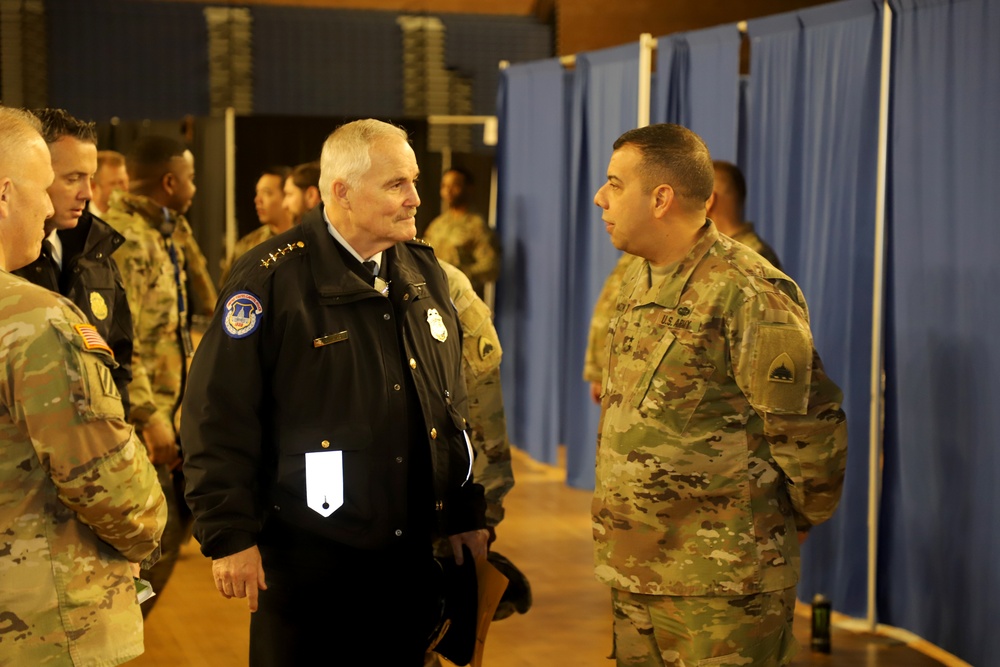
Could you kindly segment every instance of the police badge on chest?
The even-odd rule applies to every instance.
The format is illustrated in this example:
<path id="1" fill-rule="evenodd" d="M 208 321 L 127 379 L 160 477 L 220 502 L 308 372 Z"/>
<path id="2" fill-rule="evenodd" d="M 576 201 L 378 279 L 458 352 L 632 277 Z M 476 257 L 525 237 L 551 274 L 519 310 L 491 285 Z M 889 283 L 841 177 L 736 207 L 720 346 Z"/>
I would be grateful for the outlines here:
<path id="1" fill-rule="evenodd" d="M 446 342 L 448 335 L 443 319 L 437 309 L 432 308 L 427 310 L 427 320 L 432 337 L 440 342 Z"/>

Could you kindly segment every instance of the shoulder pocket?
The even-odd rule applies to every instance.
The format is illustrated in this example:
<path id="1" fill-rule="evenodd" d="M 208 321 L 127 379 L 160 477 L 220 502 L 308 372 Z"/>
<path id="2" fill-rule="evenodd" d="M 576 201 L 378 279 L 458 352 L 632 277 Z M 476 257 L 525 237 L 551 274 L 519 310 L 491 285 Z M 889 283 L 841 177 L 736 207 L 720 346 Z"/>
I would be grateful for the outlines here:
<path id="1" fill-rule="evenodd" d="M 752 356 L 748 371 L 750 375 L 749 382 L 752 397 L 751 404 L 759 411 L 776 414 L 807 414 L 811 383 L 812 361 L 812 341 L 808 330 L 786 324 L 762 322 L 757 325 L 756 334 L 754 338 Z"/>
<path id="2" fill-rule="evenodd" d="M 80 416 L 87 421 L 111 418 L 125 419 L 120 395 L 111 374 L 111 368 L 117 366 L 107 344 L 92 325 L 59 319 L 52 321 L 52 325 L 65 341 L 67 348 L 66 367 L 72 400 Z"/>
<path id="3" fill-rule="evenodd" d="M 311 452 L 334 451 L 356 451 L 365 449 L 371 445 L 373 437 L 369 428 L 362 426 L 348 426 L 326 427 L 317 424 L 316 426 L 288 429 L 282 436 L 282 442 L 279 447 L 282 454 L 291 455 L 299 455 Z"/>

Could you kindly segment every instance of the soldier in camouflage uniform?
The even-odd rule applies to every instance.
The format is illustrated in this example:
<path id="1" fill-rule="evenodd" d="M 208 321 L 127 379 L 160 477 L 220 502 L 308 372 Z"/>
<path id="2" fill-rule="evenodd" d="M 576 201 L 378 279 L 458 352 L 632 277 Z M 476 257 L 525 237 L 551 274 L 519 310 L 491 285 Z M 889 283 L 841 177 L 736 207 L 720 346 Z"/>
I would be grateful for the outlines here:
<path id="1" fill-rule="evenodd" d="M 223 286 L 228 278 L 234 262 L 249 250 L 291 228 L 293 224 L 292 216 L 283 206 L 284 193 L 283 185 L 291 170 L 285 166 L 273 166 L 261 173 L 256 185 L 254 203 L 260 226 L 238 240 L 234 246 L 232 254 L 224 265 L 219 284 Z"/>
<path id="2" fill-rule="evenodd" d="M 468 189 L 472 184 L 471 174 L 464 169 L 456 168 L 446 172 L 442 178 L 441 189 L 442 202 L 448 207 L 446 212 L 434 219 L 425 231 L 423 237 L 426 242 L 434 247 L 435 253 L 439 258 L 459 268 L 470 280 L 476 293 L 482 298 L 485 284 L 497 280 L 500 268 L 499 244 L 495 234 L 481 217 L 469 211 Z"/>
<path id="3" fill-rule="evenodd" d="M 463 334 L 463 366 L 469 398 L 469 421 L 472 445 L 476 454 L 473 467 L 473 477 L 485 490 L 487 526 L 491 534 L 491 543 L 495 538 L 495 528 L 504 518 L 503 498 L 514 485 L 510 451 L 500 378 L 501 347 L 489 308 L 475 293 L 469 279 L 455 266 L 438 260 L 447 275 L 451 297 L 457 310 Z"/>
<path id="4" fill-rule="evenodd" d="M 614 246 L 644 259 L 629 264 L 610 325 L 598 444 L 593 518 L 597 578 L 612 588 L 618 665 L 786 665 L 795 649 L 791 622 L 800 563 L 797 534 L 829 518 L 839 501 L 846 459 L 846 425 L 841 392 L 824 372 L 813 345 L 805 300 L 794 282 L 745 247 L 720 234 L 704 211 L 712 191 L 713 173 L 708 150 L 696 135 L 677 125 L 656 125 L 623 134 L 615 143 L 606 183 L 595 195 Z"/>
<path id="5" fill-rule="evenodd" d="M 205 261 L 184 215 L 195 193 L 193 156 L 183 145 L 172 139 L 152 136 L 139 139 L 127 157 L 131 193 L 115 193 L 105 220 L 127 239 L 114 256 L 122 275 L 134 323 L 133 379 L 129 387 L 131 402 L 130 420 L 141 432 L 141 436 L 157 468 L 170 511 L 168 527 L 163 541 L 163 556 L 148 577 L 157 592 L 165 586 L 185 535 L 184 516 L 175 488 L 176 468 L 179 464 L 179 443 L 175 423 L 182 395 L 187 361 L 193 351 L 189 328 L 188 268 L 195 268 L 190 283 L 202 293 L 199 302 L 207 315 L 215 305 L 216 293 L 205 269 Z M 147 614 L 152 605 L 143 606 Z"/>
<path id="6" fill-rule="evenodd" d="M 713 162 L 714 170 L 714 183 L 712 196 L 707 205 L 707 214 L 720 232 L 745 245 L 759 254 L 776 268 L 782 270 L 781 265 L 775 252 L 767 243 L 756 234 L 753 224 L 743 219 L 746 194 L 746 184 L 742 173 L 737 166 L 731 163 L 717 160 Z"/>
<path id="7" fill-rule="evenodd" d="M 606 368 L 606 360 L 604 356 L 608 333 L 608 324 L 613 314 L 623 278 L 631 261 L 641 261 L 632 255 L 624 252 L 606 280 L 594 308 L 589 331 L 586 355 L 584 362 L 583 379 L 590 384 L 591 399 L 596 403 L 600 403 L 600 396 L 603 372 Z"/>
<path id="8" fill-rule="evenodd" d="M 53 179 L 48 149 L 28 115 L 0 107 L 0 369 L 0 550 L 0 665 L 116 665 L 138 656 L 143 650 L 142 622 L 130 565 L 154 554 L 167 514 L 155 473 L 132 429 L 125 423 L 121 401 L 109 370 L 114 364 L 109 346 L 68 300 L 7 272 L 32 262 L 39 253 L 45 217 L 54 211 L 45 190 Z"/>

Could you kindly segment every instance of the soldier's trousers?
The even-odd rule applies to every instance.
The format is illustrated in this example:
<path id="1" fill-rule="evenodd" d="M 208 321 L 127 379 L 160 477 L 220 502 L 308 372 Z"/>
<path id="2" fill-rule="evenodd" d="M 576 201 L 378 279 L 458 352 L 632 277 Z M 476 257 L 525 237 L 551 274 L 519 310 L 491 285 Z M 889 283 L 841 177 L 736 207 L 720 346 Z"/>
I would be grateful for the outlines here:
<path id="1" fill-rule="evenodd" d="M 788 664 L 798 648 L 792 632 L 795 600 L 795 587 L 785 590 L 738 597 L 679 597 L 636 594 L 612 588 L 617 666 L 634 667 L 675 667 L 736 666 L 775 667 Z"/>

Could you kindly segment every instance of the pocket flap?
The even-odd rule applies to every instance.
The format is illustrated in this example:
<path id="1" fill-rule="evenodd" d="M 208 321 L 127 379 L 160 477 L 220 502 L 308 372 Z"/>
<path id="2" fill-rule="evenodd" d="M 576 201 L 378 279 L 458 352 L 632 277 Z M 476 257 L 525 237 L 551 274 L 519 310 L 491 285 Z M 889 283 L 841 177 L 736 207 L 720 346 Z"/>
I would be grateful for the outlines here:
<path id="1" fill-rule="evenodd" d="M 312 452 L 335 451 L 358 451 L 366 448 L 374 441 L 370 428 L 359 426 L 348 426 L 326 427 L 322 425 L 308 427 L 288 429 L 283 435 L 281 449 L 282 453 L 296 455 Z"/>

